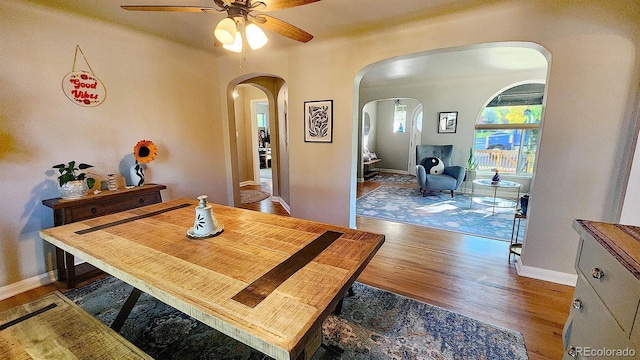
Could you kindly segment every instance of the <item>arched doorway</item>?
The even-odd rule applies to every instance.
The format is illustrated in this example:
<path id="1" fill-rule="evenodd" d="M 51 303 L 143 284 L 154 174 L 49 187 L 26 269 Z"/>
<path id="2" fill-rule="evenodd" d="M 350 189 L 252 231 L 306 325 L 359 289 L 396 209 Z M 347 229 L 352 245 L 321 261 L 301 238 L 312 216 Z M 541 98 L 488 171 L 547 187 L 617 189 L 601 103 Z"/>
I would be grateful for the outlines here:
<path id="1" fill-rule="evenodd" d="M 366 159 L 365 154 L 375 153 L 377 158 L 381 159 L 380 168 L 386 172 L 415 175 L 415 145 L 421 144 L 422 120 L 422 111 L 423 105 L 415 98 L 398 98 L 375 100 L 365 104 L 362 111 L 364 115 L 363 119 L 361 139 L 361 146 L 363 150 L 363 155 Z"/>
<path id="2" fill-rule="evenodd" d="M 231 175 L 228 182 L 228 187 L 231 191 L 230 199 L 235 206 L 240 206 L 240 184 L 249 179 L 247 174 L 251 174 L 251 181 L 260 181 L 254 174 L 255 163 L 260 161 L 259 155 L 254 154 L 253 147 L 259 138 L 256 124 L 250 123 L 256 118 L 251 116 L 255 103 L 266 103 L 264 120 L 268 121 L 269 135 L 271 182 L 271 200 L 279 202 L 288 210 L 289 179 L 288 166 L 289 160 L 288 155 L 286 113 L 287 92 L 284 80 L 278 77 L 265 75 L 255 75 L 239 78 L 229 84 L 228 93 L 229 135 L 228 133 Z M 242 93 L 253 92 L 259 94 L 242 97 Z"/>
<path id="3" fill-rule="evenodd" d="M 543 80 L 547 78 L 550 55 L 546 49 L 536 43 L 518 42 L 480 44 L 454 48 L 434 50 L 400 56 L 377 62 L 363 67 L 354 80 L 355 99 L 354 108 L 359 112 L 353 116 L 358 130 L 357 134 L 361 137 L 364 105 L 372 101 L 397 97 L 418 99 L 423 105 L 424 126 L 421 135 L 421 144 L 446 145 L 452 144 L 454 148 L 452 163 L 463 166 L 467 163 L 470 151 L 472 152 L 475 130 L 475 117 L 487 103 L 487 97 L 515 83 L 537 79 Z M 452 132 L 442 133 L 437 131 L 437 119 L 439 112 L 454 111 L 458 112 L 457 129 Z M 353 146 L 353 161 L 356 165 L 362 163 L 362 139 L 358 137 L 358 141 Z M 354 189 L 350 204 L 350 225 L 355 226 L 356 201 L 357 193 Z M 351 181 L 357 182 L 359 177 Z"/>

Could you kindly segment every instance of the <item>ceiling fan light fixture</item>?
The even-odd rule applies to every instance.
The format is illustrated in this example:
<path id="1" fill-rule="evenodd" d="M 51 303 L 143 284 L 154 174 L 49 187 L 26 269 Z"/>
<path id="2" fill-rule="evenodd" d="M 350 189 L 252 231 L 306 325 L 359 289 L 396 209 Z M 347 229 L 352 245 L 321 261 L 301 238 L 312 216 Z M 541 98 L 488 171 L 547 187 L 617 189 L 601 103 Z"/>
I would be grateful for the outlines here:
<path id="1" fill-rule="evenodd" d="M 251 23 L 252 24 L 247 25 L 245 29 L 245 34 L 247 41 L 249 45 L 252 50 L 256 50 L 261 48 L 268 42 L 268 38 L 264 32 L 260 27 L 255 24 Z"/>
<path id="2" fill-rule="evenodd" d="M 235 39 L 233 43 L 229 45 L 227 44 L 223 44 L 223 48 L 230 51 L 238 53 L 241 53 L 243 44 L 242 36 L 240 31 L 237 31 L 235 35 Z"/>
<path id="3" fill-rule="evenodd" d="M 225 45 L 233 45 L 236 39 L 238 33 L 237 28 L 236 22 L 230 17 L 226 17 L 218 23 L 214 31 L 214 35 L 218 41 Z"/>

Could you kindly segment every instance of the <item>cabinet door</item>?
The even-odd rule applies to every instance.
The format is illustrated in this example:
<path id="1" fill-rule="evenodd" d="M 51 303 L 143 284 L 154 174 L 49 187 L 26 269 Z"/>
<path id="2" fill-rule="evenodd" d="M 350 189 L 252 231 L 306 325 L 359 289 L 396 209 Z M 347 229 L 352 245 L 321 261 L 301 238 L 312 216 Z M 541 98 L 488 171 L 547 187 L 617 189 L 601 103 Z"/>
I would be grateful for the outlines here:
<path id="1" fill-rule="evenodd" d="M 574 294 L 574 301 L 580 304 L 579 308 L 571 307 L 567 328 L 565 330 L 565 338 L 568 339 L 565 349 L 564 359 L 597 359 L 601 357 L 593 356 L 598 350 L 605 349 L 613 350 L 629 348 L 633 348 L 624 332 L 596 294 L 593 289 L 582 275 L 579 275 Z M 567 353 L 568 347 L 574 347 L 577 356 L 573 357 Z"/>

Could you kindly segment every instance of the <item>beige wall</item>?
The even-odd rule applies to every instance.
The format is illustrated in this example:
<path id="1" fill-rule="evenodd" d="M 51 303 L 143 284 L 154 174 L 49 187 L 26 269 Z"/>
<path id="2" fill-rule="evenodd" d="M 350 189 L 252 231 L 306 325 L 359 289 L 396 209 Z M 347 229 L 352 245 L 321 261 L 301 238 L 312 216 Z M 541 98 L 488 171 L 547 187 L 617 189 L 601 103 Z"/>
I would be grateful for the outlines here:
<path id="1" fill-rule="evenodd" d="M 132 150 L 137 141 L 149 138 L 158 146 L 158 157 L 147 167 L 147 181 L 168 185 L 163 198 L 194 197 L 207 193 L 213 201 L 226 203 L 224 152 L 220 114 L 217 62 L 213 55 L 170 42 L 88 19 L 18 2 L 2 1 L 0 5 L 0 118 L 0 199 L 0 286 L 39 276 L 52 268 L 51 247 L 44 245 L 38 234 L 39 230 L 53 225 L 52 211 L 41 204 L 41 200 L 59 196 L 53 176 L 46 176 L 52 165 L 73 160 L 96 165 L 91 171 L 104 177 L 110 172 L 118 173 L 132 163 Z M 61 80 L 72 68 L 76 44 L 80 45 L 93 70 L 106 86 L 107 96 L 103 104 L 94 108 L 79 107 L 67 99 L 61 89 Z M 77 65 L 84 66 L 80 55 Z"/>
<path id="2" fill-rule="evenodd" d="M 441 15 L 374 33 L 321 42 L 315 40 L 280 53 L 267 49 L 249 53 L 239 70 L 236 55 L 217 60 L 210 54 L 103 23 L 12 1 L 0 2 L 0 132 L 4 144 L 0 153 L 0 238 L 0 286 L 38 276 L 51 268 L 50 251 L 38 237 L 37 230 L 52 225 L 51 212 L 40 204 L 42 199 L 57 196 L 52 178 L 44 174 L 53 164 L 74 159 L 95 164 L 98 174 L 117 169 L 139 139 L 152 139 L 159 146 L 159 157 L 149 165 L 149 181 L 168 184 L 165 199 L 208 194 L 215 203 L 232 203 L 232 169 L 235 126 L 229 122 L 228 86 L 253 76 L 273 75 L 286 80 L 288 95 L 290 208 L 293 216 L 343 225 L 354 225 L 359 102 L 357 81 L 361 69 L 380 60 L 408 54 L 497 41 L 528 41 L 540 44 L 552 54 L 540 156 L 531 195 L 529 227 L 521 261 L 525 266 L 555 273 L 572 274 L 577 238 L 570 224 L 575 217 L 616 222 L 637 128 L 633 114 L 639 82 L 638 71 L 638 5 L 630 1 L 593 2 L 507 1 Z M 60 80 L 70 70 L 75 44 L 80 44 L 98 77 L 107 85 L 108 98 L 99 108 L 85 109 L 68 102 L 60 90 Z M 303 101 L 334 99 L 333 144 L 304 143 L 303 136 Z M 593 163 L 598 163 L 599 173 L 594 176 Z"/>
<path id="3" fill-rule="evenodd" d="M 420 102 L 415 99 L 402 98 L 402 104 L 407 106 L 406 115 L 407 113 L 406 130 L 402 133 L 393 133 L 393 126 L 395 111 L 395 106 L 394 99 L 377 101 L 377 107 L 376 130 L 375 134 L 376 154 L 382 160 L 380 164 L 381 169 L 395 171 L 404 172 L 408 172 L 409 154 L 409 145 L 411 134 L 412 116 Z"/>

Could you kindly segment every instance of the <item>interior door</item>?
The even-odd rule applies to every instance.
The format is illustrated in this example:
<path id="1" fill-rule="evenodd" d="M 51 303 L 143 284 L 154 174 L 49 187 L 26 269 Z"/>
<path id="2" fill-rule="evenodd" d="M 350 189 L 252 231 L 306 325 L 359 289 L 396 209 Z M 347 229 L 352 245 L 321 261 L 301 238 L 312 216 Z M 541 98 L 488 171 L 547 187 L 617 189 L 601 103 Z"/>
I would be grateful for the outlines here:
<path id="1" fill-rule="evenodd" d="M 407 168 L 409 174 L 416 175 L 416 152 L 415 150 L 417 145 L 421 145 L 422 132 L 423 108 L 422 103 L 416 107 L 416 109 L 412 117 L 411 122 L 411 134 L 409 144 L 409 153 L 408 170 Z"/>

